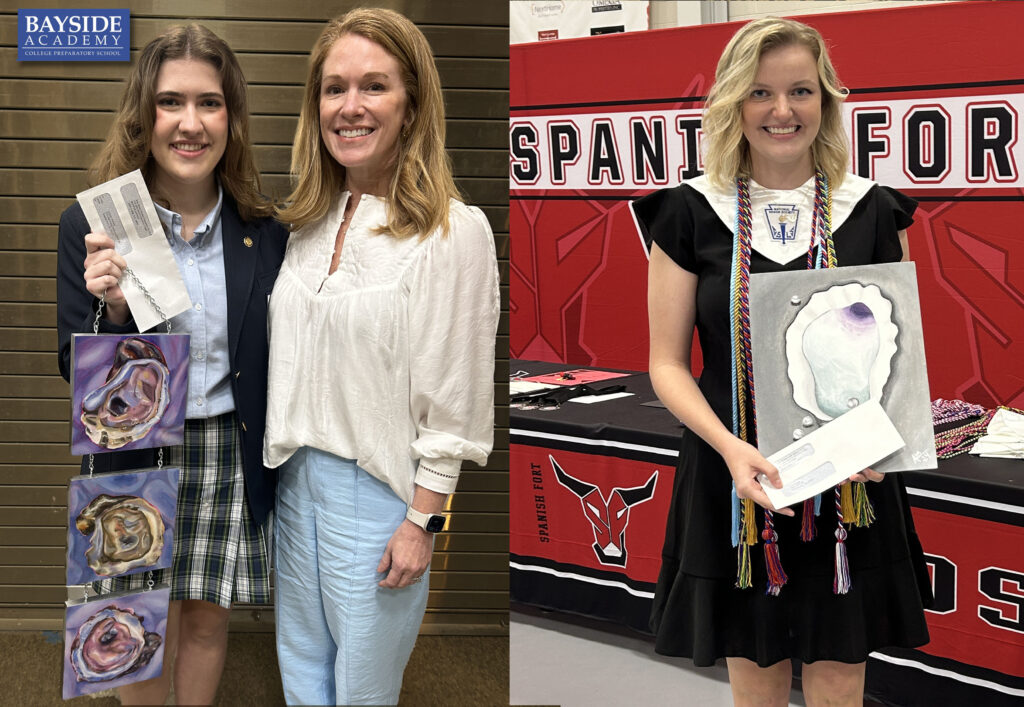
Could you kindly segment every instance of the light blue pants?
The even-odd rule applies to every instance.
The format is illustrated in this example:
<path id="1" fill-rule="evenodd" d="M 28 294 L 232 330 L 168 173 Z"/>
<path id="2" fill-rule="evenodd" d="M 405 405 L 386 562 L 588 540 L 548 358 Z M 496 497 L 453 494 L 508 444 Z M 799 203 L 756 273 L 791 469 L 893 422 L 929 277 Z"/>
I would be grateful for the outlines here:
<path id="1" fill-rule="evenodd" d="M 276 502 L 274 543 L 277 649 L 286 701 L 290 705 L 397 705 L 403 673 L 413 648 L 426 607 L 429 578 L 398 590 L 377 587 L 383 576 L 375 572 L 389 539 L 404 518 L 407 506 L 389 487 L 350 461 L 306 446 L 297 451 L 281 469 Z"/>

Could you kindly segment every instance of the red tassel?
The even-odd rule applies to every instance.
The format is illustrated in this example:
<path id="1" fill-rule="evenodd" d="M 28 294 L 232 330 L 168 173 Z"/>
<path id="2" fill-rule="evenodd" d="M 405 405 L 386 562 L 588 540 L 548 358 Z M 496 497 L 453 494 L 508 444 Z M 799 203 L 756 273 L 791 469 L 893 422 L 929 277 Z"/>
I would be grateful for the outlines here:
<path id="1" fill-rule="evenodd" d="M 778 596 L 782 587 L 788 580 L 781 564 L 778 545 L 778 536 L 774 530 L 771 515 L 771 511 L 765 510 L 765 527 L 761 534 L 764 541 L 764 551 L 768 582 L 766 593 L 772 596 Z"/>
<path id="2" fill-rule="evenodd" d="M 803 502 L 802 518 L 800 534 L 801 540 L 805 542 L 813 540 L 816 535 L 816 529 L 814 519 L 814 498 L 812 497 Z"/>

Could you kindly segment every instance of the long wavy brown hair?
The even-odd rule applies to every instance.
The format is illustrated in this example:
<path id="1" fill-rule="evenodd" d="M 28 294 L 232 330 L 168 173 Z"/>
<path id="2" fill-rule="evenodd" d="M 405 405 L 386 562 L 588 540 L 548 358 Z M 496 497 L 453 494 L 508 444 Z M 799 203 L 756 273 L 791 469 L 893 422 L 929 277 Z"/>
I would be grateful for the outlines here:
<path id="1" fill-rule="evenodd" d="M 150 153 L 152 134 L 156 117 L 155 90 L 158 72 L 164 60 L 189 59 L 208 62 L 217 70 L 221 80 L 229 121 L 227 146 L 215 170 L 219 182 L 236 203 L 240 217 L 246 222 L 273 215 L 273 206 L 261 194 L 259 173 L 256 168 L 249 136 L 249 118 L 245 78 L 233 52 L 221 38 L 202 25 L 172 26 L 145 46 L 130 73 L 112 126 L 101 150 L 90 166 L 88 174 L 89 184 L 95 185 L 140 168 L 151 190 L 155 188 L 150 177 L 155 165 Z M 154 191 L 153 198 L 166 204 L 166 198 Z"/>
<path id="2" fill-rule="evenodd" d="M 397 238 L 425 237 L 438 228 L 447 233 L 450 198 L 461 198 L 452 176 L 451 164 L 445 148 L 445 117 L 439 77 L 430 47 L 421 31 L 401 14 L 381 8 L 359 8 L 330 21 L 313 47 L 298 126 L 292 152 L 291 170 L 294 187 L 277 216 L 293 230 L 318 220 L 326 214 L 332 201 L 345 186 L 345 168 L 332 157 L 321 139 L 319 116 L 320 97 L 324 62 L 334 43 L 345 34 L 359 35 L 379 45 L 398 61 L 407 98 L 411 123 L 400 139 L 396 167 L 388 189 L 388 221 L 383 231 Z"/>

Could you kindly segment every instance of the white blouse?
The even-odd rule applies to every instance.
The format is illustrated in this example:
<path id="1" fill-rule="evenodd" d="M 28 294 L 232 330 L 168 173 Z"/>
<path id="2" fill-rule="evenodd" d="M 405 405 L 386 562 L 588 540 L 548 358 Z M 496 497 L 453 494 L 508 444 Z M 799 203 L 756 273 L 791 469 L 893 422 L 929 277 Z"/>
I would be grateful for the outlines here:
<path id="1" fill-rule="evenodd" d="M 441 493 L 454 492 L 463 458 L 483 465 L 493 445 L 493 386 L 495 337 L 499 312 L 499 283 L 493 235 L 482 211 L 452 199 L 447 238 L 437 231 L 424 238 L 399 239 L 373 231 L 386 223 L 386 200 L 364 194 L 353 211 L 336 272 L 328 274 L 336 237 L 350 193 L 344 192 L 322 220 L 293 232 L 269 305 L 270 357 L 264 460 L 267 467 L 281 466 L 299 447 L 310 446 L 351 460 L 393 489 L 407 504 L 412 502 L 415 483 Z"/>

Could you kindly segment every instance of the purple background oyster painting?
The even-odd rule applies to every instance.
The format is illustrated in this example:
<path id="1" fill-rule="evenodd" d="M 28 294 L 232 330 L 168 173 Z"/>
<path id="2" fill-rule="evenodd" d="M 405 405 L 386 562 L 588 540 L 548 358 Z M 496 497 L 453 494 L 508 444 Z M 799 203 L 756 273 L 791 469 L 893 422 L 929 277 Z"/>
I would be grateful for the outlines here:
<path id="1" fill-rule="evenodd" d="M 102 579 L 169 567 L 171 563 L 178 487 L 180 472 L 174 467 L 144 471 L 73 477 L 69 484 L 67 554 L 67 585 L 78 585 Z M 157 528 L 162 528 L 162 532 L 153 532 Z"/>
<path id="2" fill-rule="evenodd" d="M 176 445 L 182 443 L 188 379 L 189 335 L 183 334 L 93 335 L 75 334 L 72 340 L 72 376 L 71 453 L 79 455 Z"/>
<path id="3" fill-rule="evenodd" d="M 164 588 L 118 596 L 113 595 L 68 607 L 65 612 L 63 686 L 63 698 L 67 699 L 154 678 L 161 675 L 170 589 Z"/>

